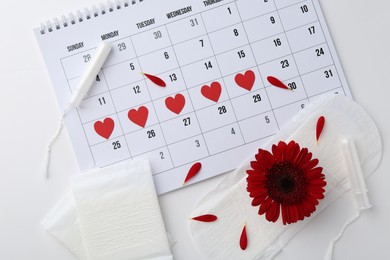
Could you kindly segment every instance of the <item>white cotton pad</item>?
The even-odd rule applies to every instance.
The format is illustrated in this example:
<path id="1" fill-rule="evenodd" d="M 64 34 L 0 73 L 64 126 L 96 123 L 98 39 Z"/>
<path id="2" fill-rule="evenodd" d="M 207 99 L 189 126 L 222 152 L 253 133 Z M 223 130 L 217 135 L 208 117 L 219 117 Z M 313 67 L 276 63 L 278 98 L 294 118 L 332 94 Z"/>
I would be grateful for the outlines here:
<path id="1" fill-rule="evenodd" d="M 111 260 L 120 259 L 142 259 L 165 260 L 172 259 L 168 241 L 155 189 L 150 167 L 147 160 L 138 160 L 91 171 L 76 178 L 72 186 L 72 193 L 63 200 L 46 218 L 43 222 L 48 231 L 67 247 L 80 259 L 107 259 Z"/>
<path id="2" fill-rule="evenodd" d="M 196 245 L 206 259 L 269 259 L 279 252 L 300 229 L 311 219 L 343 193 L 350 188 L 349 175 L 350 168 L 346 162 L 341 139 L 347 138 L 354 143 L 364 176 L 368 176 L 378 165 L 381 159 L 382 147 L 379 131 L 372 120 L 362 108 L 354 102 L 344 97 L 331 95 L 319 98 L 311 103 L 287 123 L 278 134 L 272 137 L 270 141 L 263 149 L 270 150 L 272 145 L 282 140 L 287 142 L 293 140 L 300 144 L 300 148 L 307 147 L 314 157 L 319 159 L 319 166 L 323 167 L 326 183 L 325 199 L 321 200 L 314 213 L 308 218 L 291 225 L 283 225 L 280 218 L 276 223 L 268 222 L 263 215 L 258 215 L 258 207 L 251 206 L 251 199 L 247 191 L 246 170 L 250 168 L 250 162 L 257 151 L 253 151 L 253 157 L 249 159 L 235 171 L 227 176 L 217 187 L 198 202 L 192 216 L 207 214 L 216 214 L 219 220 L 209 223 L 190 221 L 190 231 Z M 320 116 L 324 116 L 326 120 L 325 127 L 317 145 L 315 136 L 317 120 Z M 248 246 L 245 251 L 241 250 L 239 244 L 240 235 L 244 224 L 246 224 L 248 240 Z"/>
<path id="3" fill-rule="evenodd" d="M 81 234 L 78 217 L 77 215 L 75 202 L 72 193 L 68 193 L 51 211 L 42 221 L 43 227 L 59 241 L 65 246 L 79 259 L 87 259 L 87 254 Z"/>

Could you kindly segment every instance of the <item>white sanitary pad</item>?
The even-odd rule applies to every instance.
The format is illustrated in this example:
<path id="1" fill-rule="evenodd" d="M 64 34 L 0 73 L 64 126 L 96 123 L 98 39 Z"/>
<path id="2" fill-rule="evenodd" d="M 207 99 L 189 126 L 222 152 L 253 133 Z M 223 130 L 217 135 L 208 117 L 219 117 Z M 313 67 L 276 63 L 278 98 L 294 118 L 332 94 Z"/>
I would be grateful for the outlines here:
<path id="1" fill-rule="evenodd" d="M 381 139 L 376 125 L 363 109 L 353 101 L 341 96 L 326 96 L 312 102 L 285 125 L 279 133 L 274 136 L 266 146 L 261 148 L 270 151 L 272 144 L 276 144 L 280 141 L 296 141 L 301 148 L 306 147 L 313 153 L 313 158 L 318 158 L 327 182 L 325 196 L 320 202 L 312 216 L 294 224 L 283 225 L 280 218 L 276 223 L 268 222 L 263 215 L 258 215 L 258 207 L 251 206 L 251 199 L 247 191 L 246 170 L 251 168 L 250 161 L 254 160 L 255 150 L 252 157 L 220 183 L 217 187 L 198 202 L 194 211 L 193 216 L 205 214 L 213 214 L 218 216 L 218 220 L 211 223 L 205 223 L 193 221 L 190 224 L 190 229 L 194 242 L 206 259 L 235 259 L 269 259 L 276 255 L 291 239 L 301 228 L 345 191 L 351 188 L 351 184 L 356 186 L 357 198 L 360 204 L 369 202 L 362 199 L 362 193 L 366 192 L 363 179 L 359 174 L 366 176 L 373 172 L 380 162 L 382 151 Z M 326 120 L 325 127 L 317 145 L 316 141 L 316 124 L 319 116 L 324 116 Z M 248 248 L 244 251 L 239 248 L 239 239 L 244 224 L 246 224 L 248 239 Z"/>
<path id="2" fill-rule="evenodd" d="M 165 260 L 172 259 L 168 241 L 154 185 L 150 167 L 147 160 L 139 160 L 92 171 L 80 176 L 73 182 L 72 190 L 52 211 L 43 222 L 44 227 L 80 259 L 107 259 L 111 260 L 120 259 L 142 259 Z"/>

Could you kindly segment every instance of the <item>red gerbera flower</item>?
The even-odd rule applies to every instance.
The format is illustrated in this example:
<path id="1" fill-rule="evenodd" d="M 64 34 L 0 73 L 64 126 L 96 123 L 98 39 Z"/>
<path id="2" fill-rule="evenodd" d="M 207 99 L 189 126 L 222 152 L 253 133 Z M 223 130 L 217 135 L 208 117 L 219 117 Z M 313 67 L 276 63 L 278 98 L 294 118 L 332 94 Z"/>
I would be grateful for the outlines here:
<path id="1" fill-rule="evenodd" d="M 276 222 L 279 217 L 281 212 L 283 224 L 291 224 L 310 216 L 315 210 L 319 200 L 324 198 L 324 187 L 326 184 L 325 177 L 322 173 L 322 167 L 316 167 L 318 163 L 318 159 L 312 159 L 312 153 L 306 148 L 301 149 L 297 142 L 291 141 L 287 144 L 281 141 L 276 145 L 272 145 L 272 153 L 259 148 L 258 154 L 255 155 L 256 160 L 251 162 L 252 169 L 247 170 L 247 190 L 252 199 L 252 206 L 260 206 L 258 211 L 259 215 L 265 214 L 266 219 L 272 222 Z"/>

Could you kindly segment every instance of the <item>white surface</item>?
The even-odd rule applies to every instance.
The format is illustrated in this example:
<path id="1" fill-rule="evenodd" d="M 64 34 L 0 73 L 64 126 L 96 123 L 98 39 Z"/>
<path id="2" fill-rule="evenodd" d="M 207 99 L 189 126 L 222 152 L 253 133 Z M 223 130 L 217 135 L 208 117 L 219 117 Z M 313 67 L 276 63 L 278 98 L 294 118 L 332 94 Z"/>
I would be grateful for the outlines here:
<path id="1" fill-rule="evenodd" d="M 3 2 L 0 9 L 0 30 L 2 37 L 0 48 L 0 87 L 1 91 L 0 110 L 0 250 L 0 259 L 73 259 L 72 255 L 40 226 L 41 219 L 69 189 L 70 176 L 80 173 L 66 130 L 53 148 L 49 181 L 43 178 L 42 162 L 46 144 L 58 125 L 61 114 L 42 59 L 31 28 L 38 26 L 40 22 L 97 2 L 92 0 L 44 1 L 30 1 L 22 0 Z M 388 101 L 390 94 L 388 75 L 390 71 L 390 35 L 388 31 L 390 27 L 390 2 L 385 0 L 362 1 L 344 0 L 322 0 L 321 4 L 347 77 L 355 100 L 361 104 L 375 120 L 382 134 L 384 150 L 382 163 L 375 173 L 367 180 L 369 195 L 373 208 L 363 214 L 361 218 L 346 231 L 345 235 L 335 249 L 334 259 L 389 259 L 388 241 L 390 241 L 390 206 L 388 202 L 390 177 L 388 170 L 390 166 L 389 151 L 390 120 L 388 120 Z M 202 259 L 193 245 L 188 232 L 188 217 L 196 201 L 221 180 L 223 176 L 159 197 L 167 229 L 177 242 L 173 248 L 174 259 Z M 349 208 L 341 206 L 341 201 L 352 199 L 345 196 L 318 216 L 278 255 L 277 259 L 321 259 L 324 255 L 331 237 L 336 235 L 344 222 L 354 214 L 352 203 Z"/>

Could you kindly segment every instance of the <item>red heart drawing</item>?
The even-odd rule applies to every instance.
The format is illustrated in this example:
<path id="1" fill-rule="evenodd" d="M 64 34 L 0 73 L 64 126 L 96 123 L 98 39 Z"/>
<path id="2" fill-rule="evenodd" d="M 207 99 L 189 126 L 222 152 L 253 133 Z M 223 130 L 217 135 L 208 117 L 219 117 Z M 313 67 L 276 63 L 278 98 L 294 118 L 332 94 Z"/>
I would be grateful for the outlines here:
<path id="1" fill-rule="evenodd" d="M 128 114 L 128 118 L 134 123 L 144 128 L 145 127 L 148 116 L 148 108 L 144 106 L 142 106 L 137 109 L 133 109 L 129 110 Z"/>
<path id="2" fill-rule="evenodd" d="M 202 86 L 201 91 L 202 95 L 208 99 L 209 99 L 215 102 L 218 102 L 222 90 L 221 86 L 219 82 L 212 82 L 210 86 L 206 85 Z"/>
<path id="3" fill-rule="evenodd" d="M 173 112 L 177 114 L 181 114 L 180 113 L 184 107 L 185 103 L 185 97 L 181 94 L 176 94 L 175 97 L 169 97 L 165 99 L 165 104 L 168 109 Z"/>
<path id="4" fill-rule="evenodd" d="M 248 70 L 243 74 L 240 73 L 235 76 L 235 81 L 237 84 L 239 86 L 249 91 L 251 90 L 254 84 L 255 80 L 255 75 L 253 71 L 252 70 Z"/>
<path id="5" fill-rule="evenodd" d="M 94 128 L 97 134 L 106 139 L 109 139 L 113 131 L 114 127 L 114 120 L 108 117 L 103 120 L 103 122 L 99 121 L 95 122 L 94 124 Z"/>

